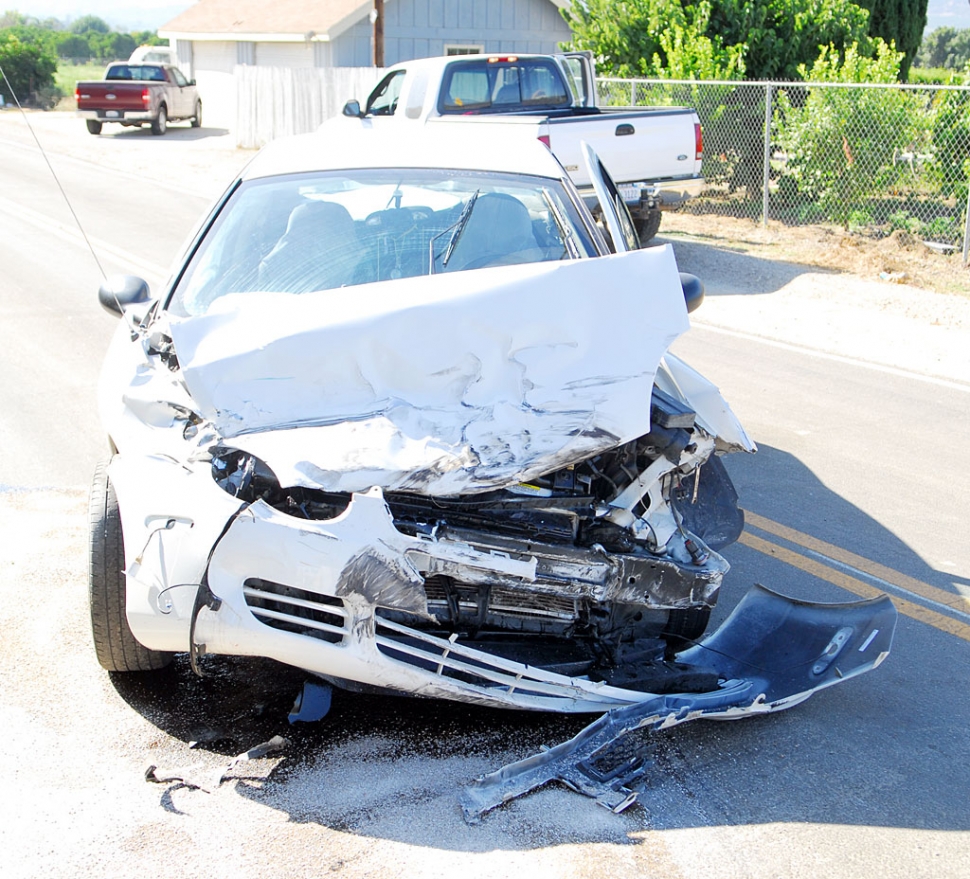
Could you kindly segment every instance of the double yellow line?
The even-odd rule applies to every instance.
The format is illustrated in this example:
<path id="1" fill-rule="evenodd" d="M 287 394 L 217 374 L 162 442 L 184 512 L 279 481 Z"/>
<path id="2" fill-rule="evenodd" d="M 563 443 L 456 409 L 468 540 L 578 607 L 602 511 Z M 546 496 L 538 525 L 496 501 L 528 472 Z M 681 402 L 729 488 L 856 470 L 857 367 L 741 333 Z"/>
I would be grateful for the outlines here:
<path id="1" fill-rule="evenodd" d="M 903 614 L 970 642 L 970 624 L 902 597 L 897 592 L 907 593 L 964 615 L 970 614 L 970 597 L 952 593 L 927 584 L 880 564 L 746 510 L 745 519 L 747 525 L 866 575 L 876 578 L 894 589 L 880 589 L 821 560 L 809 557 L 786 547 L 745 531 L 739 539 L 740 543 L 767 556 L 783 562 L 861 597 L 870 598 L 886 592 L 890 594 L 898 611 Z"/>

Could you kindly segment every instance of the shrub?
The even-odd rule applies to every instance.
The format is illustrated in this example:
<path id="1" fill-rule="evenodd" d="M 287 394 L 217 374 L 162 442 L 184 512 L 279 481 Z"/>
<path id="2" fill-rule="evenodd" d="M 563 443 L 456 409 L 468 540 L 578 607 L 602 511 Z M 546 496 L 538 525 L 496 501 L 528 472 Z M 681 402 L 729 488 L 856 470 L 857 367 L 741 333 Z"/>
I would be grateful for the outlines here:
<path id="1" fill-rule="evenodd" d="M 775 119 L 775 137 L 787 154 L 786 173 L 794 178 L 798 190 L 816 199 L 827 217 L 848 229 L 852 212 L 865 197 L 892 184 L 903 171 L 895 162 L 895 157 L 919 140 L 921 132 L 919 100 L 896 89 L 846 88 L 810 89 L 800 106 L 786 90 L 780 94 Z M 848 48 L 842 60 L 831 46 L 824 49 L 811 69 L 801 69 L 805 81 L 833 83 L 894 83 L 898 76 L 901 54 L 877 40 L 877 57 L 873 59 L 861 55 L 855 47 Z"/>

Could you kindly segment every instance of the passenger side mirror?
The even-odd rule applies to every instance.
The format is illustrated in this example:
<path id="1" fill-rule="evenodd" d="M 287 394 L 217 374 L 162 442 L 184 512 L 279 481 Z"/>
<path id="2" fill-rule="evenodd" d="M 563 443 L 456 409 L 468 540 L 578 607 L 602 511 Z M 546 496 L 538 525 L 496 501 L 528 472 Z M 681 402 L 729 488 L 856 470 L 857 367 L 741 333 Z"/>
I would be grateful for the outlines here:
<path id="1" fill-rule="evenodd" d="M 363 118 L 364 115 L 357 100 L 353 99 L 346 102 L 343 108 L 342 112 L 344 116 L 359 118 Z"/>
<path id="2" fill-rule="evenodd" d="M 195 79 L 193 78 L 194 79 L 190 79 L 188 84 L 191 86 L 196 86 L 197 84 Z"/>
<path id="3" fill-rule="evenodd" d="M 688 313 L 692 312 L 699 308 L 704 299 L 704 286 L 701 280 L 696 276 L 690 273 L 680 272 L 680 278 Z"/>
<path id="4" fill-rule="evenodd" d="M 147 282 L 138 277 L 129 275 L 112 275 L 103 282 L 99 289 L 98 296 L 100 304 L 110 313 L 120 317 L 128 307 L 147 302 L 151 300 L 150 290 Z"/>

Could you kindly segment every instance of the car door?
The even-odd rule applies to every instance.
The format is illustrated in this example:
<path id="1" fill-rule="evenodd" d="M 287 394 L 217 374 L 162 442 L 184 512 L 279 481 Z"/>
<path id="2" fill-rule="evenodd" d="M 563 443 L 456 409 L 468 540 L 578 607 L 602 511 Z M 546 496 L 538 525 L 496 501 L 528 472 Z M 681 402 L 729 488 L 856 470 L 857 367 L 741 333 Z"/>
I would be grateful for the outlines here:
<path id="1" fill-rule="evenodd" d="M 583 157 L 592 185 L 599 201 L 603 223 L 609 234 L 614 252 L 625 252 L 639 249 L 640 243 L 632 217 L 624 200 L 608 171 L 591 146 L 585 141 L 580 144 Z"/>

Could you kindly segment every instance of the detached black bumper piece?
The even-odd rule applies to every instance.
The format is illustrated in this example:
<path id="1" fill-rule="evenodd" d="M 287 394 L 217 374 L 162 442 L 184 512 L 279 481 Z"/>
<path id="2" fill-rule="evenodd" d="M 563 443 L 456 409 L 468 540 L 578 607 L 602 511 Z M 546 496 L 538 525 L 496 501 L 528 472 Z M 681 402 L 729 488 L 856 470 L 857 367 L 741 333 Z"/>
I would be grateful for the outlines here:
<path id="1" fill-rule="evenodd" d="M 644 702 L 607 712 L 566 742 L 481 777 L 464 788 L 460 796 L 465 820 L 474 824 L 489 810 L 555 780 L 619 813 L 635 802 L 649 763 L 649 733 L 695 719 L 731 719 L 783 710 L 802 702 L 817 691 L 876 668 L 889 653 L 898 614 L 888 596 L 848 603 L 824 604 L 791 599 L 757 584 L 747 593 L 723 625 L 699 643 L 677 654 L 676 662 L 716 670 L 719 686 L 707 692 L 645 696 Z"/>

